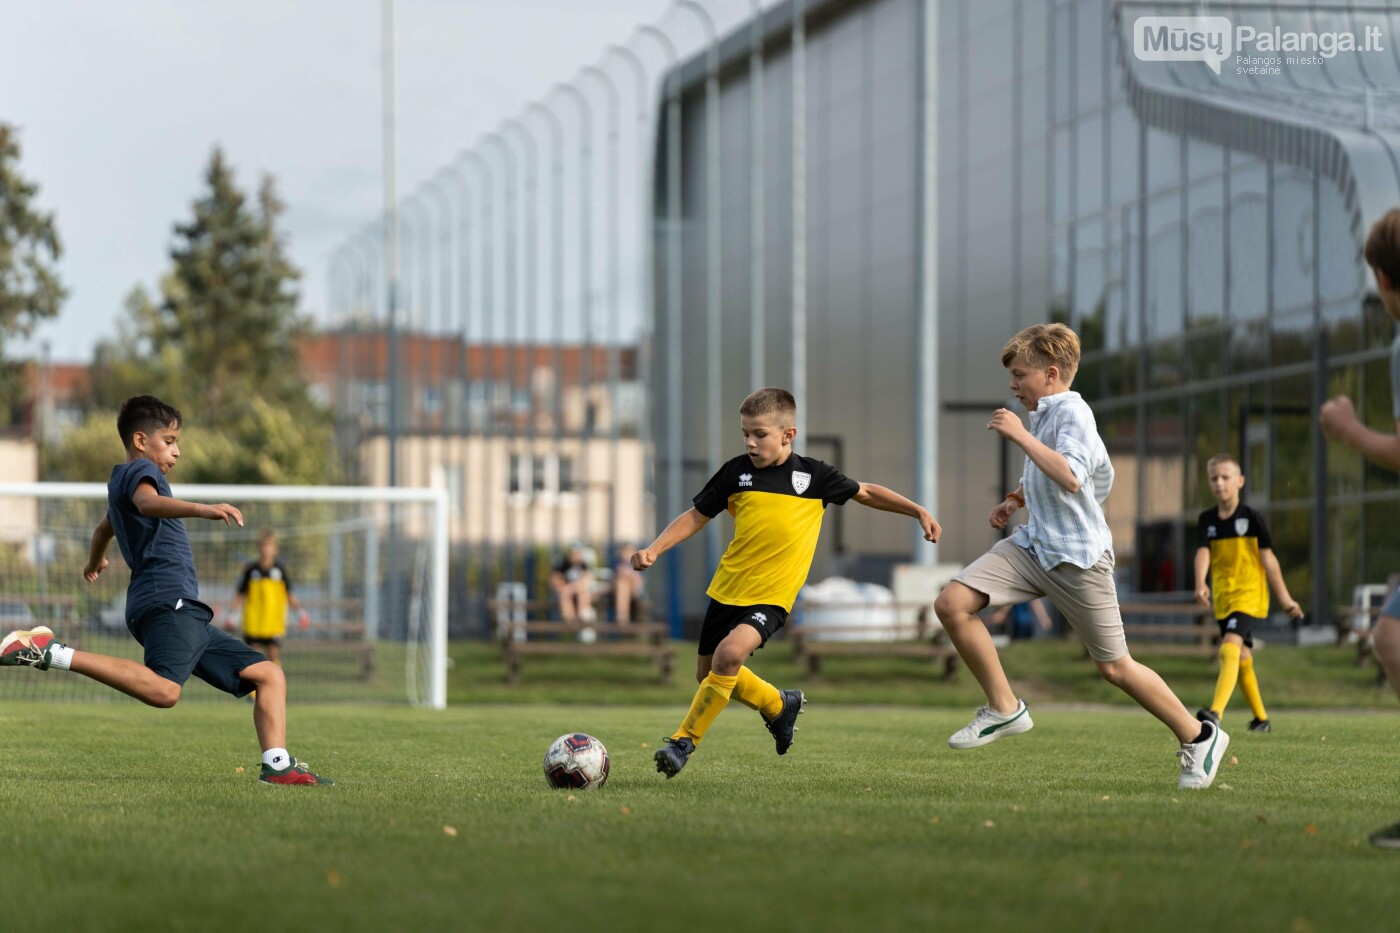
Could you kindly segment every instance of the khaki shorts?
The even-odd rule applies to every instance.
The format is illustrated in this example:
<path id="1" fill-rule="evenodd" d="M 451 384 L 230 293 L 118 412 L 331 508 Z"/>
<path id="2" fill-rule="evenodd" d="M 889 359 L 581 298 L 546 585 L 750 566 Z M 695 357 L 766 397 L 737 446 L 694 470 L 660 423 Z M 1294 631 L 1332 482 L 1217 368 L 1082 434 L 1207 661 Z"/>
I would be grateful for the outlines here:
<path id="1" fill-rule="evenodd" d="M 991 608 L 1023 603 L 1046 596 L 1078 633 L 1092 658 L 1100 662 L 1114 661 L 1128 654 L 1113 575 L 1114 559 L 1111 551 L 1106 551 L 1093 567 L 1085 569 L 1064 562 L 1047 572 L 1028 550 L 1002 539 L 989 551 L 955 576 L 954 580 L 988 597 Z"/>

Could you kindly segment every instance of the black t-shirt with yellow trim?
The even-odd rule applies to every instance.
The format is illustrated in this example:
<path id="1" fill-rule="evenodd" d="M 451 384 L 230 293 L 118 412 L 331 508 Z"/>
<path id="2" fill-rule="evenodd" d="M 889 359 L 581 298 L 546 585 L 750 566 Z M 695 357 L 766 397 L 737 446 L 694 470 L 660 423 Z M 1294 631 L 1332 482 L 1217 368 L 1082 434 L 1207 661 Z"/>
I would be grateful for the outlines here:
<path id="1" fill-rule="evenodd" d="M 286 615 L 291 582 L 282 563 L 276 560 L 270 568 L 264 568 L 259 562 L 255 561 L 246 566 L 237 591 L 246 598 L 243 610 L 243 627 L 245 636 L 251 638 L 280 638 L 286 635 Z"/>
<path id="2" fill-rule="evenodd" d="M 718 602 L 734 606 L 777 605 L 790 610 L 810 570 L 826 505 L 842 505 L 859 491 L 859 484 L 824 462 L 793 453 L 781 464 L 756 470 L 747 454 L 726 462 L 693 500 L 694 507 L 709 519 L 728 509 L 735 519 L 734 535 L 721 560 L 706 594 Z"/>
<path id="3" fill-rule="evenodd" d="M 1198 522 L 1198 546 L 1209 549 L 1212 601 L 1217 619 L 1223 619 L 1236 612 L 1258 618 L 1267 617 L 1269 609 L 1269 594 L 1267 580 L 1260 552 L 1272 548 L 1271 536 L 1261 514 L 1241 502 L 1229 517 L 1221 519 L 1215 507 L 1201 513 Z"/>

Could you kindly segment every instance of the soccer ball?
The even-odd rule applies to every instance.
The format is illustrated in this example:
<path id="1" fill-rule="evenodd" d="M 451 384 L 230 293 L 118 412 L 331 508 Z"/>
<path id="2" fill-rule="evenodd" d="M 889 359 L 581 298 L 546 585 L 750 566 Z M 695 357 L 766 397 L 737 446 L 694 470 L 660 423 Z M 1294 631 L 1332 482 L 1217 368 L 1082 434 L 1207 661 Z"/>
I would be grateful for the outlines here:
<path id="1" fill-rule="evenodd" d="M 545 777 L 552 787 L 564 789 L 591 789 L 601 787 L 607 780 L 610 764 L 606 749 L 598 739 L 584 733 L 574 733 L 561 736 L 552 743 L 544 757 L 543 765 Z"/>

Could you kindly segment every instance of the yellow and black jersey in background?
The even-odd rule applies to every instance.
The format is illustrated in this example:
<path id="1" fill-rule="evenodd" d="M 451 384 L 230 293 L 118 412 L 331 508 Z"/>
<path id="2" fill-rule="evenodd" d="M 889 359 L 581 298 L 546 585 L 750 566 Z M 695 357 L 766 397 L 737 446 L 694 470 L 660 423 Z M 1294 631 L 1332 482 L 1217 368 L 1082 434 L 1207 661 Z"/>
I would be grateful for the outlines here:
<path id="1" fill-rule="evenodd" d="M 244 637 L 254 639 L 269 639 L 285 637 L 286 631 L 286 616 L 291 583 L 282 564 L 276 560 L 270 568 L 263 568 L 259 562 L 252 562 L 246 567 L 237 590 L 244 597 L 243 616 Z"/>
<path id="2" fill-rule="evenodd" d="M 1269 594 L 1267 580 L 1260 552 L 1272 548 L 1271 537 L 1261 514 L 1241 502 L 1229 517 L 1221 518 L 1216 507 L 1202 512 L 1198 521 L 1198 547 L 1208 548 L 1210 556 L 1211 596 L 1216 619 L 1224 619 L 1235 612 L 1258 618 L 1266 618 L 1269 610 Z"/>
<path id="3" fill-rule="evenodd" d="M 790 610 L 809 573 L 826 505 L 842 505 L 858 492 L 860 485 L 824 462 L 792 453 L 783 464 L 756 470 L 746 454 L 726 462 L 692 501 L 696 509 L 710 519 L 727 509 L 735 519 L 734 535 L 721 560 L 706 594 L 718 602 L 732 606 L 777 605 Z"/>

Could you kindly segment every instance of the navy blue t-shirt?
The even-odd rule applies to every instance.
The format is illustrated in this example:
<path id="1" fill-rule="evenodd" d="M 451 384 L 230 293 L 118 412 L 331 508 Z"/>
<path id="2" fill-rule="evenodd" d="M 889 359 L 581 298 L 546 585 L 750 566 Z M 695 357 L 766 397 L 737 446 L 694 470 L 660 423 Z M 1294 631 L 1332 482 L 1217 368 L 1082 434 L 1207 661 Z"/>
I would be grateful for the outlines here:
<path id="1" fill-rule="evenodd" d="M 141 515 L 132 497 L 140 483 L 150 480 L 160 495 L 170 497 L 171 489 L 163 474 L 152 461 L 137 459 L 114 467 L 108 485 L 109 519 L 121 551 L 131 571 L 125 611 L 128 622 L 150 607 L 162 603 L 174 604 L 179 599 L 197 599 L 198 583 L 191 549 L 185 527 L 181 519 L 159 519 Z"/>

